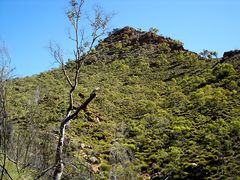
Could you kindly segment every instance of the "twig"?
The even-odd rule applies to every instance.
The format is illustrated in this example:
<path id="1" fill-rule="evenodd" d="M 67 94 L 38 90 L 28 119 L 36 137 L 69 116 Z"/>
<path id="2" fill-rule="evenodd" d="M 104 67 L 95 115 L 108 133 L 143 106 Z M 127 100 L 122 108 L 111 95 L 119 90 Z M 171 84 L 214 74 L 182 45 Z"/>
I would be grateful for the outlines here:
<path id="1" fill-rule="evenodd" d="M 39 175 L 34 178 L 34 180 L 38 180 L 39 179 L 43 176 L 50 170 L 56 167 L 56 165 L 53 165 L 49 167 L 42 171 Z"/>
<path id="2" fill-rule="evenodd" d="M 5 172 L 10 179 L 13 180 L 13 179 L 10 175 L 6 169 L 6 168 L 1 165 L 0 166 L 2 169 L 3 175 L 5 170 Z"/>

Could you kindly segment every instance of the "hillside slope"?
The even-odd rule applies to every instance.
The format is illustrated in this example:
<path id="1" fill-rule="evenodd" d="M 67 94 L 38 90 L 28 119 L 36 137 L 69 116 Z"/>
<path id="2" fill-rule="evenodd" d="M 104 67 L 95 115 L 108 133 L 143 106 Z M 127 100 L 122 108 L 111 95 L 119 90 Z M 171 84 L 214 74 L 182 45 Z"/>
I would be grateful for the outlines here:
<path id="1" fill-rule="evenodd" d="M 126 27 L 113 32 L 94 49 L 88 57 L 88 61 L 81 71 L 80 85 L 78 92 L 85 95 L 89 94 L 94 87 L 101 87 L 96 99 L 89 106 L 87 110 L 79 115 L 78 119 L 71 123 L 67 131 L 65 179 L 76 179 L 93 176 L 97 179 L 106 179 L 110 176 L 120 179 L 164 179 L 168 178 L 177 179 L 233 179 L 239 177 L 240 167 L 240 82 L 239 66 L 240 60 L 239 52 L 225 54 L 223 59 L 204 59 L 197 54 L 186 50 L 181 42 L 157 35 L 152 32 L 142 32 L 129 27 Z M 67 87 L 60 69 L 56 69 L 30 77 L 13 79 L 9 84 L 9 114 L 12 123 L 22 131 L 15 130 L 25 138 L 23 132 L 35 133 L 33 142 L 30 149 L 29 162 L 33 175 L 37 170 L 46 168 L 53 162 L 57 131 L 60 119 L 64 115 L 67 105 Z M 67 70 L 71 72 L 71 60 L 67 65 Z M 85 98 L 79 97 L 79 103 Z M 38 147 L 37 151 L 34 147 Z"/>

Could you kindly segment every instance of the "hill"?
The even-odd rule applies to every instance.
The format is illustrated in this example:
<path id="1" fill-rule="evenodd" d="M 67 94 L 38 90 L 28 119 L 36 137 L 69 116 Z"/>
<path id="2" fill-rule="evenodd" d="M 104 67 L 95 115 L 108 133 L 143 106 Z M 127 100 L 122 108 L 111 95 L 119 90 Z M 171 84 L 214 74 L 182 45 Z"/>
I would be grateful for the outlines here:
<path id="1" fill-rule="evenodd" d="M 107 38 L 100 42 L 92 52 L 88 55 L 88 59 L 81 71 L 79 94 L 79 103 L 96 87 L 101 87 L 97 97 L 89 106 L 76 120 L 72 122 L 67 130 L 67 135 L 64 179 L 82 179 L 86 178 L 105 179 L 158 179 L 235 179 L 240 176 L 239 144 L 240 130 L 240 79 L 239 70 L 240 54 L 238 50 L 226 52 L 223 58 L 216 59 L 202 57 L 196 53 L 186 50 L 181 42 L 149 32 L 140 31 L 130 27 L 114 30 Z M 52 165 L 56 146 L 59 122 L 67 107 L 67 94 L 66 83 L 60 69 L 57 68 L 34 76 L 14 79 L 8 84 L 9 99 L 8 104 L 10 121 L 9 126 L 11 138 L 9 138 L 9 146 L 13 149 L 12 158 L 19 160 L 19 166 L 28 165 L 22 170 L 33 176 L 38 172 Z M 71 73 L 73 62 L 69 61 L 66 67 Z"/>

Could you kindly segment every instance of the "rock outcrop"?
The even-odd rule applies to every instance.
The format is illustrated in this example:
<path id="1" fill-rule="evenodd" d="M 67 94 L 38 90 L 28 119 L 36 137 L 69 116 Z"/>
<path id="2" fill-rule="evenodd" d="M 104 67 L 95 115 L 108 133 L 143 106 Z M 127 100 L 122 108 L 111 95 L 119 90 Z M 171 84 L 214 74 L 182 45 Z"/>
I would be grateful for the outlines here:
<path id="1" fill-rule="evenodd" d="M 224 52 L 223 57 L 223 59 L 229 59 L 230 58 L 239 56 L 240 58 L 240 50 L 232 50 L 230 51 Z"/>
<path id="2" fill-rule="evenodd" d="M 240 50 L 233 50 L 225 52 L 224 51 L 223 57 L 221 61 L 221 63 L 229 63 L 233 65 L 236 69 L 240 70 Z"/>
<path id="3" fill-rule="evenodd" d="M 160 36 L 153 32 L 149 31 L 150 32 L 142 31 L 138 30 L 128 26 L 121 29 L 116 30 L 107 37 L 103 42 L 110 44 L 121 42 L 125 48 L 127 46 L 141 45 L 146 44 L 153 45 L 157 45 L 163 43 L 167 43 L 171 50 L 185 50 L 182 43 L 180 42 L 167 37 Z"/>

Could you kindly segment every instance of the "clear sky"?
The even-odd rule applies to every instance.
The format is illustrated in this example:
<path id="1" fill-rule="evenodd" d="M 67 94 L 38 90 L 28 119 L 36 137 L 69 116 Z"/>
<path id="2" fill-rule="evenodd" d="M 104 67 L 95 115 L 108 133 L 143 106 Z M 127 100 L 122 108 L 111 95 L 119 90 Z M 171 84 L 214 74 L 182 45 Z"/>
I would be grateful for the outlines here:
<path id="1" fill-rule="evenodd" d="M 99 4 L 107 13 L 115 12 L 116 14 L 112 20 L 110 26 L 112 28 L 120 28 L 126 26 L 130 26 L 147 30 L 151 27 L 155 27 L 160 30 L 160 34 L 182 41 L 187 49 L 200 53 L 204 49 L 213 50 L 218 52 L 220 57 L 226 51 L 240 48 L 240 0 L 86 0 L 85 9 L 89 12 L 93 6 Z M 67 0 L 0 0 L 0 39 L 5 41 L 9 49 L 12 59 L 12 64 L 16 69 L 14 74 L 17 76 L 27 76 L 51 69 L 55 66 L 47 48 L 50 40 L 58 42 L 66 51 L 66 57 L 70 56 L 72 44 L 67 38 L 67 33 L 70 26 L 65 16 L 65 12 L 67 5 Z"/>

